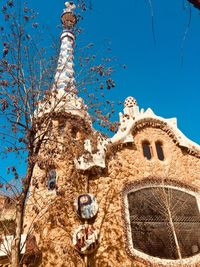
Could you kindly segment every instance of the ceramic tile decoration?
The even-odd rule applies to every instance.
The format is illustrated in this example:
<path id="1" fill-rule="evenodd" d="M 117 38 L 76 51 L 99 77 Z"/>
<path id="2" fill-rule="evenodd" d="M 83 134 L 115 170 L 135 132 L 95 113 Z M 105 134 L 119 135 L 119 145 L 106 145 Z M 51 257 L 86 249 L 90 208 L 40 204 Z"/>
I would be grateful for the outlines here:
<path id="1" fill-rule="evenodd" d="M 98 211 L 98 206 L 96 198 L 91 194 L 83 194 L 79 195 L 77 199 L 76 199 L 74 204 L 75 206 L 76 211 L 78 215 L 81 219 L 90 219 L 96 216 L 96 215 Z"/>
<path id="2" fill-rule="evenodd" d="M 73 244 L 78 252 L 82 254 L 90 254 L 96 250 L 98 246 L 99 242 L 98 241 L 98 236 L 99 236 L 98 232 L 94 227 L 93 225 L 83 224 L 85 225 L 80 225 L 75 231 L 73 235 Z"/>

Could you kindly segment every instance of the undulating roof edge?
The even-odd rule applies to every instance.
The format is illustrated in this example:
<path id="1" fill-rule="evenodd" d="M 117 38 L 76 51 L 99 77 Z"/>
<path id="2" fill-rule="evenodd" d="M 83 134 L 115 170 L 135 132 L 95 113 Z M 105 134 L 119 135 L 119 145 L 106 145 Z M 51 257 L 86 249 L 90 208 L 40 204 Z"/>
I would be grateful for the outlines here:
<path id="1" fill-rule="evenodd" d="M 136 101 L 133 97 L 128 97 L 125 101 L 124 105 L 125 105 L 123 115 L 120 111 L 119 115 L 120 125 L 118 130 L 116 134 L 110 139 L 111 143 L 115 144 L 122 143 L 134 142 L 133 133 L 140 129 L 148 126 L 156 128 L 160 128 L 166 132 L 172 137 L 176 144 L 187 149 L 188 153 L 196 156 L 200 157 L 200 145 L 192 141 L 188 138 L 178 129 L 177 122 L 177 118 L 172 118 L 166 119 L 162 117 L 158 116 L 149 108 L 145 111 L 142 108 L 140 111 Z"/>

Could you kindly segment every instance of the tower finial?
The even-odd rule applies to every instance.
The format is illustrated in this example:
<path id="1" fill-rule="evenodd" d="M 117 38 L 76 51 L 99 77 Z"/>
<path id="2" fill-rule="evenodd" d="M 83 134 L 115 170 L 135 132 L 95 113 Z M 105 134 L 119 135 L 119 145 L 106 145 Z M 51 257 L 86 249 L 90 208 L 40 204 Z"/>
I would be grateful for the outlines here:
<path id="1" fill-rule="evenodd" d="M 72 29 L 75 25 L 77 22 L 77 18 L 73 11 L 76 7 L 76 5 L 72 2 L 65 2 L 65 5 L 67 7 L 63 10 L 63 14 L 61 15 L 61 19 L 64 29 Z"/>

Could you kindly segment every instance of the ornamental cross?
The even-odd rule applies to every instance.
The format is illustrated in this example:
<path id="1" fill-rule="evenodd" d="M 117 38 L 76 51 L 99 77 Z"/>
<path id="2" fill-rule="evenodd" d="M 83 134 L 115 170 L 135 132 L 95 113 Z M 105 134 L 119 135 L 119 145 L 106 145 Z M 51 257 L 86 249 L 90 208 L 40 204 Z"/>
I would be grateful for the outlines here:
<path id="1" fill-rule="evenodd" d="M 72 12 L 76 7 L 76 5 L 72 2 L 65 2 L 66 9 L 64 9 L 64 12 Z"/>

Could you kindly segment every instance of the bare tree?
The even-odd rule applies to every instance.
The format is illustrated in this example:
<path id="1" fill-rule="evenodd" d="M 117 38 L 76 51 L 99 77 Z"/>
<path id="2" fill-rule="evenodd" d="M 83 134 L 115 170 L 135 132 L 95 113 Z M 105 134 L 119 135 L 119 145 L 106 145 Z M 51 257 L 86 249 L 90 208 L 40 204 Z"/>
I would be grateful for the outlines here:
<path id="1" fill-rule="evenodd" d="M 48 130 L 48 123 L 47 119 L 40 123 L 36 122 L 35 110 L 41 97 L 47 94 L 50 84 L 50 80 L 47 63 L 42 55 L 43 51 L 38 49 L 31 36 L 27 32 L 29 26 L 36 27 L 38 23 L 34 22 L 35 14 L 25 4 L 24 6 L 18 5 L 15 11 L 13 1 L 7 1 L 3 7 L 6 25 L 2 30 L 3 46 L 3 55 L 0 63 L 2 79 L 1 82 L 1 94 L 0 98 L 1 106 L 1 118 L 2 116 L 1 132 L 2 144 L 6 144 L 4 153 L 10 153 L 19 156 L 27 155 L 27 169 L 25 177 L 22 179 L 21 188 L 16 188 L 10 183 L 2 181 L 6 188 L 12 190 L 15 207 L 15 229 L 11 252 L 11 260 L 12 266 L 19 266 L 20 258 L 20 245 L 21 235 L 23 231 L 23 220 L 26 200 L 28 194 L 34 167 L 36 163 L 39 150 Z M 18 179 L 17 171 L 13 164 L 12 170 L 15 175 L 15 179 Z M 38 127 L 43 128 L 40 136 L 37 135 Z"/>
<path id="2" fill-rule="evenodd" d="M 59 144 L 60 140 L 56 140 L 49 134 L 52 130 L 52 122 L 55 115 L 55 111 L 61 112 L 63 109 L 63 102 L 69 101 L 68 96 L 77 92 L 81 88 L 85 94 L 91 109 L 93 109 L 98 122 L 104 127 L 108 126 L 110 130 L 115 130 L 116 125 L 112 126 L 109 121 L 110 114 L 114 113 L 114 108 L 113 103 L 108 100 L 104 100 L 102 89 L 106 88 L 109 90 L 115 86 L 114 82 L 111 78 L 112 71 L 109 60 L 104 58 L 103 64 L 96 64 L 96 59 L 95 55 L 79 56 L 80 69 L 78 80 L 76 87 L 72 82 L 73 79 L 70 78 L 63 94 L 59 96 L 58 83 L 60 77 L 67 67 L 68 62 L 64 65 L 64 69 L 60 70 L 60 74 L 53 79 L 56 64 L 58 57 L 56 52 L 55 45 L 52 46 L 55 50 L 53 55 L 37 45 L 38 36 L 42 36 L 36 18 L 35 12 L 28 7 L 26 3 L 16 3 L 12 0 L 7 0 L 2 5 L 2 9 L 5 25 L 0 27 L 3 50 L 2 57 L 0 61 L 1 88 L 0 93 L 0 107 L 1 122 L 0 126 L 1 150 L 2 157 L 7 159 L 13 162 L 7 167 L 10 174 L 6 180 L 4 175 L 1 177 L 0 184 L 2 194 L 7 196 L 15 210 L 15 226 L 14 231 L 10 232 L 7 226 L 3 225 L 4 233 L 11 233 L 13 236 L 10 258 L 11 266 L 16 267 L 20 266 L 20 252 L 21 236 L 23 232 L 24 216 L 27 200 L 35 166 L 38 161 L 38 156 L 42 147 L 48 150 L 47 141 L 53 143 Z M 24 160 L 26 166 L 26 173 L 24 178 L 20 177 L 16 166 L 19 159 Z M 101 101 L 88 91 L 91 84 L 96 86 L 102 97 Z M 99 106 L 102 102 L 107 103 L 111 109 L 111 113 L 104 114 L 99 110 Z M 77 1 L 82 10 L 86 9 L 86 5 L 84 1 Z"/>

